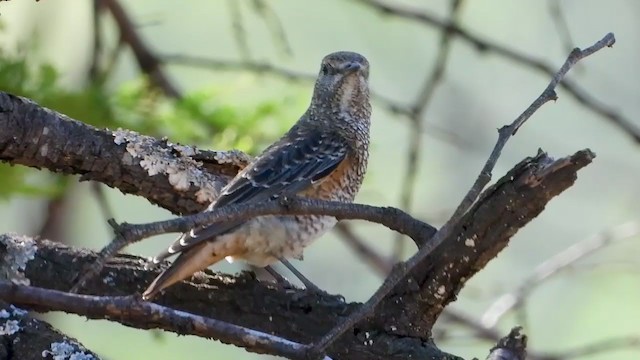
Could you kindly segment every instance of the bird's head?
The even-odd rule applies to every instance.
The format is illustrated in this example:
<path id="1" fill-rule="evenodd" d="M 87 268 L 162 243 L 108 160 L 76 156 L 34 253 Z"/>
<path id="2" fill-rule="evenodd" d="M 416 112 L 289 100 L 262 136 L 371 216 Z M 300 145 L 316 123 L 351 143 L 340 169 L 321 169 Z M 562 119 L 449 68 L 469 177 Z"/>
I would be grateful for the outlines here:
<path id="1" fill-rule="evenodd" d="M 342 51 L 329 54 L 322 61 L 312 100 L 312 108 L 323 111 L 328 111 L 334 113 L 348 113 L 355 116 L 368 118 L 370 113 L 368 77 L 369 77 L 369 63 L 365 57 L 355 52 Z"/>

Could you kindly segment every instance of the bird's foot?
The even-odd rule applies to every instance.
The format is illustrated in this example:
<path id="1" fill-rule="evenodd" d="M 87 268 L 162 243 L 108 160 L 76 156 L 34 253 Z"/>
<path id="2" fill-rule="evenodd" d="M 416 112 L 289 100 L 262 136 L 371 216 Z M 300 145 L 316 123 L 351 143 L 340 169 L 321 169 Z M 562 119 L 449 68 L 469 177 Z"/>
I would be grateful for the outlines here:
<path id="1" fill-rule="evenodd" d="M 287 291 L 292 289 L 296 289 L 296 287 L 286 278 L 276 271 L 273 267 L 269 266 L 267 266 L 263 269 L 272 276 L 275 281 L 276 285 L 278 285 L 282 290 Z"/>

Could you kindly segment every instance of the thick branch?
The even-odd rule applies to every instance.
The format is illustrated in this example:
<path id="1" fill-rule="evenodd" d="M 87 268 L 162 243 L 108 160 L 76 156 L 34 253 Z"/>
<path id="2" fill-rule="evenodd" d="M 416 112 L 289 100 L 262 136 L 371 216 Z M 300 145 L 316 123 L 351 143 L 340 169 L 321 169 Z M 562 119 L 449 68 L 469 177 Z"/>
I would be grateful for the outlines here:
<path id="1" fill-rule="evenodd" d="M 591 161 L 593 154 L 583 150 L 570 157 L 554 161 L 544 154 L 524 160 L 485 193 L 442 246 L 424 262 L 431 265 L 419 268 L 392 293 L 388 295 L 372 317 L 357 324 L 353 330 L 343 335 L 327 349 L 331 358 L 370 359 L 403 359 L 408 357 L 446 359 L 456 358 L 439 351 L 429 340 L 431 327 L 444 305 L 453 300 L 465 281 L 478 271 L 505 246 L 516 231 L 540 213 L 549 200 L 572 185 L 577 171 Z M 207 276 L 199 276 L 191 283 L 183 282 L 172 287 L 158 300 L 162 305 L 264 332 L 301 343 L 313 342 L 358 308 L 358 304 L 345 304 L 338 298 L 299 291 L 283 292 L 256 281 L 248 274 L 235 277 L 213 274 L 207 270 Z M 64 291 L 71 287 L 77 274 L 95 259 L 95 254 L 48 242 L 41 241 L 34 259 L 28 262 L 25 273 L 33 286 L 50 287 Z M 159 272 L 144 270 L 144 260 L 137 257 L 121 255 L 112 259 L 102 271 L 101 276 L 88 283 L 85 292 L 96 295 L 125 296 L 141 291 Z M 189 329 L 177 328 L 171 330 L 183 334 L 192 333 Z"/>
<path id="2" fill-rule="evenodd" d="M 190 329 L 189 333 L 206 338 L 215 338 L 221 342 L 243 347 L 252 352 L 273 354 L 287 357 L 291 359 L 303 358 L 298 355 L 304 352 L 304 345 L 293 342 L 265 333 L 245 328 L 221 321 L 187 313 L 144 301 L 132 296 L 97 296 L 70 294 L 65 292 L 29 286 L 12 284 L 8 282 L 0 281 L 0 297 L 13 303 L 19 303 L 30 307 L 45 308 L 49 311 L 65 311 L 85 316 L 91 319 L 107 319 L 143 329 L 156 328 L 171 330 L 178 329 Z"/>
<path id="3" fill-rule="evenodd" d="M 219 189 L 247 163 L 249 157 L 239 152 L 201 151 L 194 147 L 182 146 L 132 132 L 120 130 L 116 131 L 101 130 L 40 106 L 30 100 L 0 92 L 0 160 L 8 163 L 48 169 L 55 172 L 81 175 L 80 179 L 98 181 L 127 193 L 145 197 L 151 202 L 173 212 L 192 213 L 202 210 L 216 197 Z"/>
<path id="4" fill-rule="evenodd" d="M 101 358 L 88 350 L 76 340 L 63 334 L 44 321 L 32 318 L 26 311 L 0 300 L 0 359 L 10 360 L 33 359 L 43 359 L 60 358 L 69 359 L 73 357 L 80 358 L 87 358 L 93 355 L 92 359 L 98 360 Z"/>

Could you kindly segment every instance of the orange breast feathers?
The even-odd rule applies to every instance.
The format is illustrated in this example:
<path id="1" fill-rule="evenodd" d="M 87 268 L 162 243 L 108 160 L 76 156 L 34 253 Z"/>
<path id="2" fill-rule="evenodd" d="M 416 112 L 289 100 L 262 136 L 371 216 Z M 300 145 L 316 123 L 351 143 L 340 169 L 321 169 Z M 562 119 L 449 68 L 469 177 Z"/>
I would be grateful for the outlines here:
<path id="1" fill-rule="evenodd" d="M 316 182 L 308 189 L 297 194 L 303 197 L 308 197 L 325 200 L 344 201 L 352 201 L 359 187 L 359 182 L 356 178 L 357 173 L 354 160 L 348 155 L 331 174 Z"/>

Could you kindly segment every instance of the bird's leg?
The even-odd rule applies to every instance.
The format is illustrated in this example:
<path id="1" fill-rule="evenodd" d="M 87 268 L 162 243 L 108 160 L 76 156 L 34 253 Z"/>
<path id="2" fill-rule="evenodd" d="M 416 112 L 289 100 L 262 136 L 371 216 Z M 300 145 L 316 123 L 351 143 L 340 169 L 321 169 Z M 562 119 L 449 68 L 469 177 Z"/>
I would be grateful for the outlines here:
<path id="1" fill-rule="evenodd" d="M 279 261 L 286 267 L 304 284 L 306 289 L 309 290 L 316 292 L 323 292 L 321 289 L 309 280 L 299 271 L 287 260 L 284 258 L 279 258 Z"/>
<path id="2" fill-rule="evenodd" d="M 268 273 L 275 279 L 276 283 L 284 287 L 293 288 L 295 288 L 288 280 L 279 273 L 272 267 L 269 265 L 262 268 Z"/>

